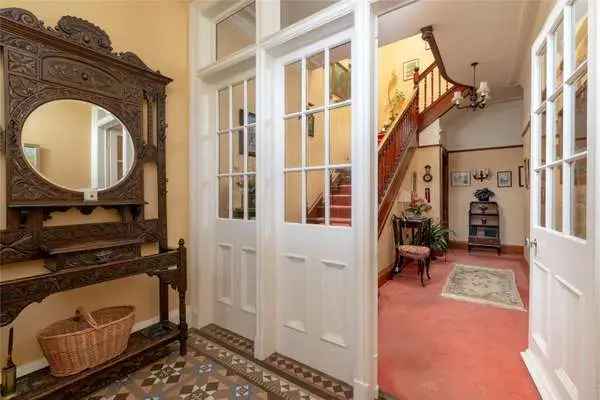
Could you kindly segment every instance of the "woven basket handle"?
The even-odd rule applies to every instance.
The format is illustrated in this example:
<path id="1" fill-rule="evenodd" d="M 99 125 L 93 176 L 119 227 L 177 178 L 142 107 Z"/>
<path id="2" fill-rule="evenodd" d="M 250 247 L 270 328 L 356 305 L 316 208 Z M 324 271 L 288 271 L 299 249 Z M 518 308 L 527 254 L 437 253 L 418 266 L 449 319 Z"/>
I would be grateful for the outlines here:
<path id="1" fill-rule="evenodd" d="M 89 312 L 88 312 L 82 307 L 78 307 L 76 311 L 76 313 L 75 317 L 79 319 L 82 318 L 91 326 L 95 329 L 98 329 L 98 324 Z"/>

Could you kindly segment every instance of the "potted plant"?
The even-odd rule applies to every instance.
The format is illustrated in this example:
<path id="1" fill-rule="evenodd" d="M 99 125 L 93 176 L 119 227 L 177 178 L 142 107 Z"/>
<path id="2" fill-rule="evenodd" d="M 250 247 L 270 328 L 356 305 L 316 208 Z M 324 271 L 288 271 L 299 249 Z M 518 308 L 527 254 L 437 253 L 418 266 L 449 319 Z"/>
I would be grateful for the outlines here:
<path id="1" fill-rule="evenodd" d="M 478 200 L 482 202 L 486 202 L 490 201 L 490 198 L 494 197 L 495 193 L 491 191 L 491 190 L 487 188 L 482 188 L 484 189 L 479 189 L 474 192 L 474 197 L 478 199 Z"/>
<path id="2" fill-rule="evenodd" d="M 430 229 L 429 236 L 430 246 L 432 253 L 436 256 L 440 256 L 448 251 L 449 245 L 449 238 L 451 234 L 454 234 L 454 232 L 447 228 L 442 227 L 440 224 L 432 224 Z"/>

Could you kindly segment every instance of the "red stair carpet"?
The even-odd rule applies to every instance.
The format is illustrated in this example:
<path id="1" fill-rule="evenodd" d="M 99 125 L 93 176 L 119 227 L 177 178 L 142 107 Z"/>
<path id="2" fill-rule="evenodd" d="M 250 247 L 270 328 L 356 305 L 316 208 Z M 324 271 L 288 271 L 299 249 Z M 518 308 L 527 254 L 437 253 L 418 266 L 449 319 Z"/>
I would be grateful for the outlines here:
<path id="1" fill-rule="evenodd" d="M 440 293 L 455 262 L 464 264 L 497 268 L 509 268 L 514 270 L 520 295 L 527 309 L 529 300 L 527 266 L 522 256 L 512 255 L 495 256 L 495 253 L 474 252 L 469 255 L 465 250 L 450 250 L 445 263 L 442 257 L 431 264 L 431 279 L 423 289 L 419 284 L 415 264 L 408 265 L 395 279 L 384 284 L 380 289 L 378 369 L 380 389 L 400 400 L 528 400 L 541 399 L 520 357 L 520 352 L 526 349 L 528 334 L 528 313 L 444 298 Z"/>

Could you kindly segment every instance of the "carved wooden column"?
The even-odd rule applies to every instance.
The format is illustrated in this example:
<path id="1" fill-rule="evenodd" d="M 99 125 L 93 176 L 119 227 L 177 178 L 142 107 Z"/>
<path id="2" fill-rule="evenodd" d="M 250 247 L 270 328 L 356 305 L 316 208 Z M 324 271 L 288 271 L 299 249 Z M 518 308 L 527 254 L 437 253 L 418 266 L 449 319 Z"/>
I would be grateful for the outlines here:
<path id="1" fill-rule="evenodd" d="M 186 314 L 186 302 L 187 280 L 187 252 L 184 243 L 184 239 L 179 239 L 178 256 L 178 282 L 177 287 L 179 298 L 179 320 L 180 342 L 180 355 L 183 356 L 187 354 L 187 348 L 188 328 Z"/>

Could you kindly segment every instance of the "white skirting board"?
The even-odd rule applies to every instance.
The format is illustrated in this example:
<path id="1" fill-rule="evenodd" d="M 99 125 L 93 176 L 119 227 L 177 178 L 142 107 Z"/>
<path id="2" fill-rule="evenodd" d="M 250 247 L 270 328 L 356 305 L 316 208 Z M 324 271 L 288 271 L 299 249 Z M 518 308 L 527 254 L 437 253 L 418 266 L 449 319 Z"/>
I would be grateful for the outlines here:
<path id="1" fill-rule="evenodd" d="M 548 381 L 544 373 L 538 363 L 536 356 L 529 350 L 524 350 L 526 351 L 521 352 L 521 356 L 538 391 L 540 395 L 543 400 L 560 400 L 554 393 L 551 387 L 551 385 Z"/>
<path id="2" fill-rule="evenodd" d="M 19 366 L 17 366 L 17 377 L 23 376 L 48 366 L 47 360 L 45 358 L 41 358 Z M 134 332 L 141 330 L 159 322 L 158 315 L 156 317 L 135 323 L 131 331 Z M 176 309 L 170 311 L 169 316 L 170 321 L 174 323 L 179 323 L 179 311 Z M 187 312 L 189 316 L 189 310 L 185 312 Z"/>

